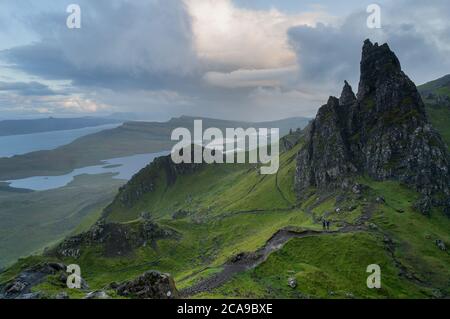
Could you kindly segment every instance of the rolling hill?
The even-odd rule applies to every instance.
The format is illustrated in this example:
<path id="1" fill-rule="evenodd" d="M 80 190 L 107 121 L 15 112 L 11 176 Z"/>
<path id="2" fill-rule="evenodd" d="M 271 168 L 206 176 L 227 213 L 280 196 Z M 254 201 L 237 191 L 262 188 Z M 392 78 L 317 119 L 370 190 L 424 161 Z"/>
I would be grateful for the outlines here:
<path id="1" fill-rule="evenodd" d="M 192 130 L 194 117 L 183 116 L 179 118 L 174 118 L 167 122 L 128 122 L 117 128 L 103 131 L 82 137 L 69 144 L 53 150 L 40 151 L 7 158 L 0 158 L 0 180 L 10 180 L 36 176 L 59 175 L 68 173 L 74 169 L 98 164 L 102 160 L 139 154 L 160 152 L 170 150 L 174 143 L 170 139 L 172 130 L 178 127 L 185 127 Z M 279 128 L 282 135 L 288 133 L 290 129 L 304 128 L 310 120 L 306 118 L 294 118 L 262 123 L 255 123 L 219 120 L 204 118 L 194 118 L 203 119 L 204 127 L 216 127 L 221 129 L 241 127 L 245 128 L 250 127 L 264 127 Z"/>
<path id="2" fill-rule="evenodd" d="M 273 175 L 261 175 L 257 164 L 174 164 L 169 157 L 161 157 L 141 171 L 121 189 L 95 225 L 85 232 L 67 238 L 41 255 L 24 258 L 0 274 L 0 291 L 6 299 L 28 294 L 36 298 L 54 298 L 62 293 L 72 298 L 84 298 L 88 292 L 96 291 L 113 298 L 133 298 L 148 297 L 150 281 L 144 279 L 159 275 L 146 272 L 153 269 L 170 275 L 174 282 L 168 295 L 160 290 L 156 296 L 194 298 L 444 298 L 450 296 L 450 255 L 447 248 L 450 243 L 449 154 L 439 134 L 428 123 L 425 107 L 415 86 L 403 72 L 397 58 L 387 45 L 372 44 L 368 39 L 363 46 L 360 87 L 357 97 L 346 82 L 340 98 L 331 97 L 304 131 L 288 134 L 281 141 L 280 169 Z M 67 264 L 79 264 L 83 278 L 88 285 L 78 290 L 68 290 L 61 278 L 61 270 Z M 370 289 L 367 285 L 367 267 L 376 264 L 381 268 L 381 289 Z M 330 221 L 330 229 L 323 228 L 323 221 Z"/>
<path id="3" fill-rule="evenodd" d="M 439 130 L 447 144 L 450 148 L 450 129 L 449 125 L 450 113 L 450 74 L 439 79 L 429 82 L 418 87 L 419 91 L 421 94 L 427 107 L 427 111 L 431 122 L 435 128 Z"/>
<path id="4" fill-rule="evenodd" d="M 78 129 L 88 127 L 90 127 L 123 122 L 119 120 L 111 118 L 96 118 L 92 117 L 74 118 L 57 118 L 49 117 L 51 118 L 19 120 L 6 120 L 0 121 L 0 136 L 18 135 L 38 133 L 43 132 L 56 131 Z"/>

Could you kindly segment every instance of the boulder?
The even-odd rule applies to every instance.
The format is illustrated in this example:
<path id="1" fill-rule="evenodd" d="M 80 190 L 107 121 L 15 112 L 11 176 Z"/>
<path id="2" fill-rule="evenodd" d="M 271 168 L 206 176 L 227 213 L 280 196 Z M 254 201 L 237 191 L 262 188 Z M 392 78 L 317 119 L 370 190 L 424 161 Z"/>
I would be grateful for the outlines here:
<path id="1" fill-rule="evenodd" d="M 121 284 L 116 290 L 119 295 L 126 297 L 144 299 L 174 299 L 178 298 L 179 294 L 176 288 L 173 280 L 169 274 L 165 274 L 155 271 L 149 271 L 135 279 Z"/>
<path id="2" fill-rule="evenodd" d="M 65 292 L 61 292 L 57 294 L 57 296 L 56 294 L 54 298 L 57 299 L 61 300 L 62 299 L 70 299 L 68 294 Z"/>
<path id="3" fill-rule="evenodd" d="M 53 275 L 62 274 L 66 271 L 66 266 L 61 263 L 41 263 L 28 268 L 23 271 L 17 276 L 13 279 L 5 284 L 0 293 L 4 298 L 11 299 L 19 299 L 23 298 L 30 299 L 36 299 L 38 296 L 32 293 L 31 289 L 36 286 L 43 282 L 49 275 Z"/>
<path id="4" fill-rule="evenodd" d="M 292 288 L 293 289 L 295 289 L 297 286 L 297 280 L 294 278 L 292 277 L 288 279 L 288 286 Z"/>
<path id="5" fill-rule="evenodd" d="M 437 241 L 435 242 L 437 246 L 440 250 L 445 251 L 447 250 L 447 248 L 445 244 L 442 240 L 438 239 L 439 240 L 435 240 Z"/>
<path id="6" fill-rule="evenodd" d="M 90 292 L 82 299 L 109 299 L 111 298 L 105 291 L 99 290 L 101 291 L 96 291 Z"/>

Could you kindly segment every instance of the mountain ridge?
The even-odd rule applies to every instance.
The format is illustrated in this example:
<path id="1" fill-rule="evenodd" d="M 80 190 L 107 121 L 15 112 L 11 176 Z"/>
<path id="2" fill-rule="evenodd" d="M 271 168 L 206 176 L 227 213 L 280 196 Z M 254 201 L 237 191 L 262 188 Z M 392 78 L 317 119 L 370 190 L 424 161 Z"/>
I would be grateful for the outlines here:
<path id="1" fill-rule="evenodd" d="M 421 214 L 414 204 L 424 196 L 413 187 L 390 176 L 377 180 L 361 170 L 364 157 L 356 157 L 364 147 L 359 141 L 369 141 L 385 131 L 388 142 L 392 127 L 410 137 L 410 129 L 425 125 L 426 119 L 420 110 L 416 113 L 409 110 L 422 107 L 417 99 L 401 105 L 405 96 L 414 96 L 414 86 L 401 74 L 394 55 L 388 54 L 387 63 L 367 62 L 380 72 L 391 70 L 401 79 L 391 86 L 385 83 L 391 79 L 388 72 L 379 77 L 380 83 L 370 75 L 357 96 L 346 82 L 340 99 L 333 97 L 319 110 L 317 118 L 303 131 L 296 131 L 283 138 L 279 172 L 274 175 L 261 175 L 256 164 L 213 164 L 176 170 L 168 157 L 163 158 L 139 172 L 119 193 L 94 226 L 87 231 L 69 238 L 47 250 L 45 255 L 23 259 L 0 275 L 0 294 L 13 297 L 20 295 L 20 287 L 41 297 L 54 298 L 63 292 L 72 298 L 88 297 L 94 292 L 114 298 L 122 296 L 117 287 L 133 285 L 133 290 L 152 290 L 154 286 L 139 279 L 151 269 L 170 274 L 184 298 L 326 298 L 340 299 L 363 298 L 445 298 L 450 296 L 450 255 L 446 249 L 450 244 L 450 222 L 441 208 L 431 204 L 429 215 Z M 74 291 L 66 289 L 58 274 L 49 276 L 36 283 L 24 280 L 37 269 L 47 268 L 49 262 L 80 265 L 84 279 L 90 287 Z M 367 289 L 367 265 L 378 264 L 382 270 L 382 289 Z M 298 178 L 306 164 L 318 178 L 305 179 L 305 196 L 299 196 Z M 385 112 L 400 100 L 400 117 L 373 116 Z M 322 178 L 336 187 L 316 187 L 311 182 Z M 383 101 L 387 91 L 392 93 L 391 104 L 377 105 L 377 100 Z M 365 134 L 355 134 L 361 127 L 374 130 Z M 325 220 L 332 223 L 329 230 L 322 227 Z M 403 93 L 397 91 L 402 85 L 407 86 Z M 381 46 L 382 53 L 387 52 L 387 46 Z M 122 200 L 130 195 L 133 200 Z M 326 180 L 335 175 L 335 180 Z"/>
<path id="2" fill-rule="evenodd" d="M 7 136 L 31 134 L 35 133 L 52 132 L 57 131 L 79 129 L 88 127 L 92 127 L 109 124 L 121 123 L 122 121 L 117 119 L 109 118 L 86 117 L 74 118 L 60 118 L 48 117 L 50 118 L 18 120 L 4 120 L 0 121 L 0 136 Z"/>

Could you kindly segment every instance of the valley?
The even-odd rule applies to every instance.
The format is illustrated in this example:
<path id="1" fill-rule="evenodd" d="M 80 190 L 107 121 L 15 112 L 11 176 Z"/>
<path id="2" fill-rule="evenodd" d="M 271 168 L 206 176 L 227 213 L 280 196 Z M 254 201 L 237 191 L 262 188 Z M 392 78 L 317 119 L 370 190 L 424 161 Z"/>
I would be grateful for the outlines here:
<path id="1" fill-rule="evenodd" d="M 101 211 L 91 216 L 78 231 L 51 246 L 42 253 L 20 259 L 0 274 L 0 292 L 4 298 L 89 298 L 94 295 L 100 298 L 201 298 L 376 299 L 438 299 L 450 297 L 450 201 L 450 157 L 438 117 L 425 105 L 415 85 L 401 69 L 400 61 L 388 46 L 366 40 L 363 44 L 360 85 L 356 95 L 347 81 L 339 98 L 331 97 L 319 110 L 315 119 L 303 130 L 288 130 L 280 141 L 279 171 L 273 175 L 261 175 L 260 164 L 174 163 L 169 155 L 158 157 L 123 185 Z M 118 130 L 104 133 L 109 138 L 126 128 L 129 135 L 151 131 L 155 140 L 163 142 L 167 126 L 163 124 L 143 127 L 141 123 L 127 123 Z M 84 283 L 80 289 L 68 289 L 62 271 L 70 263 L 80 266 Z M 381 270 L 381 288 L 373 289 L 367 285 L 367 267 L 376 264 Z M 186 121 L 193 123 L 193 118 L 182 117 L 171 121 L 174 126 Z M 209 126 L 219 127 L 226 123 L 211 119 Z M 39 280 L 23 280 L 38 273 Z M 326 230 L 323 221 L 330 225 Z"/>
<path id="2" fill-rule="evenodd" d="M 166 155 L 170 147 L 170 127 L 189 125 L 190 118 L 172 119 L 171 124 L 139 122 L 127 123 L 116 128 L 100 127 L 93 128 L 99 132 L 82 136 L 71 143 L 52 150 L 46 150 L 5 158 L 0 158 L 0 162 L 7 164 L 0 171 L 0 176 L 11 177 L 11 181 L 0 183 L 0 218 L 5 221 L 0 224 L 0 267 L 7 266 L 18 258 L 34 253 L 40 253 L 45 247 L 57 242 L 77 229 L 84 229 L 81 225 L 86 224 L 88 228 L 98 219 L 103 208 L 112 201 L 117 190 L 138 171 L 149 163 L 156 157 Z M 14 147 L 25 149 L 30 141 L 42 135 L 46 143 L 59 142 L 64 131 L 40 133 L 35 135 L 24 135 L 22 139 L 16 139 L 20 136 L 0 137 L 0 144 L 2 138 L 16 138 Z M 295 118 L 265 124 L 270 125 L 280 125 L 283 132 L 289 131 L 291 125 L 305 126 L 308 120 Z M 246 123 L 207 119 L 207 123 L 225 128 L 234 124 L 251 125 Z M 146 154 L 138 153 L 149 149 L 161 152 Z M 67 136 L 79 134 L 77 130 L 67 131 Z M 126 156 L 106 160 L 113 154 Z M 95 163 L 94 166 L 81 166 L 87 163 Z M 22 238 L 33 235 L 27 241 Z M 265 126 L 260 123 L 256 126 Z"/>

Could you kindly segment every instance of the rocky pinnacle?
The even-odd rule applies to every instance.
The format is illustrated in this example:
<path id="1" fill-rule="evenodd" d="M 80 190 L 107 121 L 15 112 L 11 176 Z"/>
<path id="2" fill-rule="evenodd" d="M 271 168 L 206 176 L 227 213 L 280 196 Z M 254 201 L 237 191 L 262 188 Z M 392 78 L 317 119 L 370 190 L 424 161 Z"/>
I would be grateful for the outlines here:
<path id="1" fill-rule="evenodd" d="M 306 144 L 297 156 L 296 187 L 299 197 L 306 197 L 308 189 L 345 189 L 351 186 L 356 175 L 367 175 L 376 180 L 396 180 L 413 188 L 421 194 L 421 198 L 415 206 L 424 213 L 429 213 L 433 206 L 442 206 L 450 215 L 450 158 L 447 146 L 439 135 L 428 122 L 424 104 L 415 85 L 402 70 L 400 62 L 387 44 L 379 45 L 366 40 L 363 47 L 361 62 L 361 73 L 358 92 L 356 96 L 346 81 L 340 99 L 330 97 L 328 103 L 320 108 L 316 117 L 307 130 Z"/>

